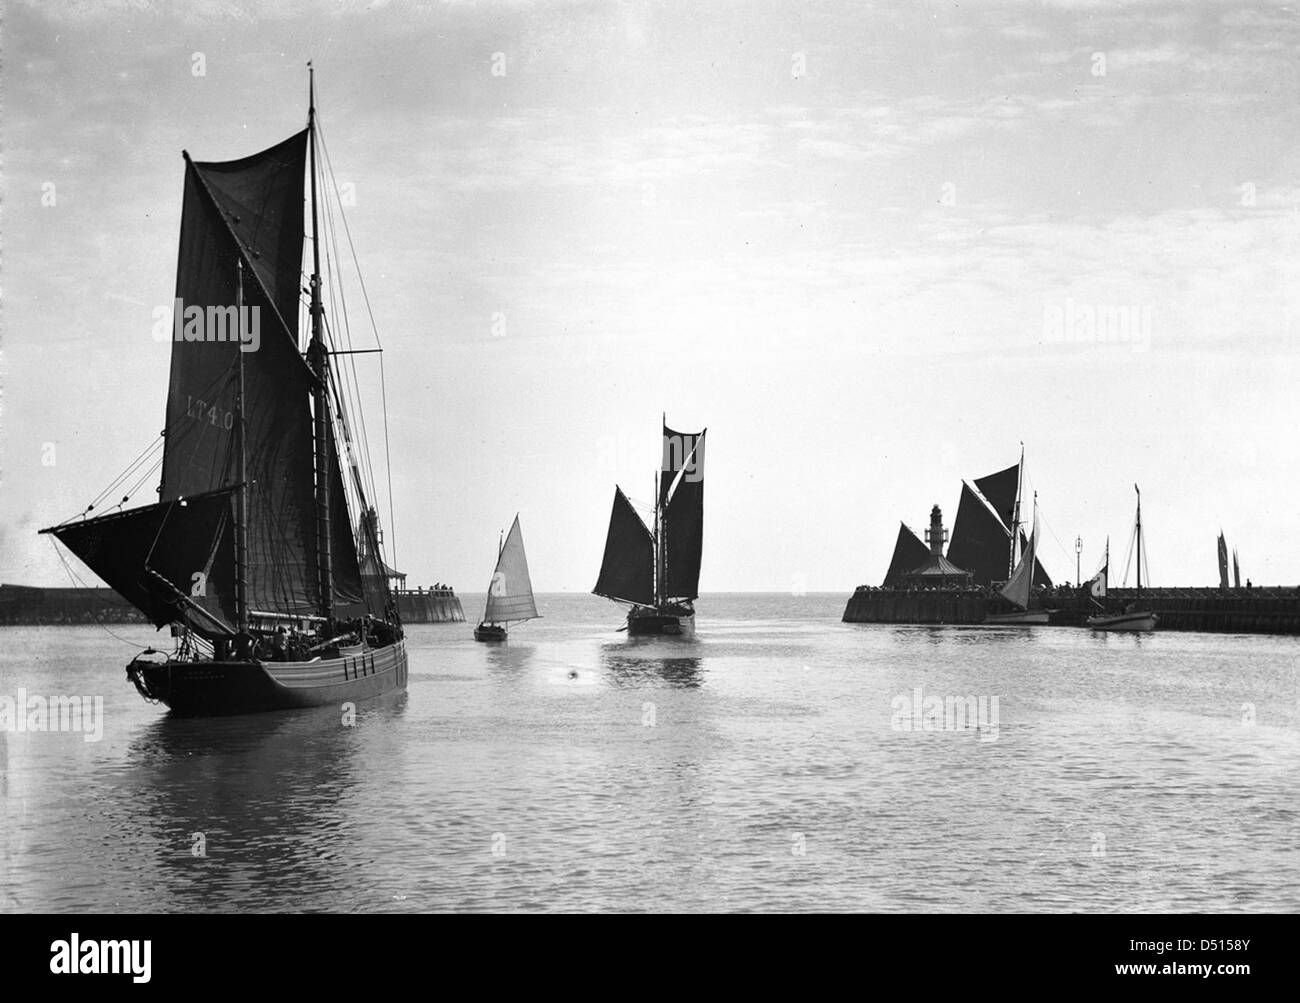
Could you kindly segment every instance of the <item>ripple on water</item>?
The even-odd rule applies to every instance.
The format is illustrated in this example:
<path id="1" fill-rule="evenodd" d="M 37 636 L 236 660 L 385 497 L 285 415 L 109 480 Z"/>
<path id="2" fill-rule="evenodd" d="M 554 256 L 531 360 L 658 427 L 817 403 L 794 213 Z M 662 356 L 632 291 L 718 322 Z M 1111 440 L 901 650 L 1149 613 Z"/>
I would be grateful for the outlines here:
<path id="1" fill-rule="evenodd" d="M 1102 643 L 1086 632 L 878 628 L 838 623 L 844 597 L 704 597 L 696 638 L 634 642 L 615 632 L 619 611 L 594 597 L 554 597 L 528 633 L 492 650 L 466 641 L 462 625 L 412 627 L 410 689 L 402 698 L 362 708 L 355 727 L 343 727 L 335 710 L 207 721 L 172 721 L 120 683 L 120 657 L 96 630 L 44 631 L 39 663 L 0 655 L 8 685 L 32 692 L 104 692 L 105 739 L 85 744 L 78 736 L 0 734 L 4 855 L 0 907 L 8 910 L 309 911 L 1212 911 L 1300 909 L 1300 868 L 1294 850 L 1300 789 L 1296 642 L 1283 638 L 1155 634 L 1138 644 Z M 894 700 L 917 692 L 944 697 L 998 697 L 998 719 L 982 731 L 896 731 Z"/>

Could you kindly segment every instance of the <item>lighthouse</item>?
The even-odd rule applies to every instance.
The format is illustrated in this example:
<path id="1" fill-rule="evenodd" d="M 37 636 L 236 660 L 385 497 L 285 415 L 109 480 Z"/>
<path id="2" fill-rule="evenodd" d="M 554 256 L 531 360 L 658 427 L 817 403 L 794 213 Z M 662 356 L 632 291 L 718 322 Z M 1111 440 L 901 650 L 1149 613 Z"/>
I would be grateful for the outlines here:
<path id="1" fill-rule="evenodd" d="M 926 532 L 926 541 L 929 545 L 931 554 L 942 556 L 948 537 L 947 531 L 943 527 L 941 508 L 936 504 L 932 508 L 929 528 Z"/>

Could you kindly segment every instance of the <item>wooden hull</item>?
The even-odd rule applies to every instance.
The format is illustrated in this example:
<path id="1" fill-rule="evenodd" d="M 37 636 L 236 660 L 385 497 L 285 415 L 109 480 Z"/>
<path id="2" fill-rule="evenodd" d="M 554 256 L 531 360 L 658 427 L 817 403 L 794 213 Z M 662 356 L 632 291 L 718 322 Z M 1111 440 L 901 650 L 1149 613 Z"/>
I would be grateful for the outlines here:
<path id="1" fill-rule="evenodd" d="M 643 636 L 689 636 L 694 634 L 695 628 L 694 613 L 684 614 L 676 614 L 649 608 L 638 607 L 629 612 L 627 622 L 628 635 Z"/>
<path id="2" fill-rule="evenodd" d="M 987 614 L 982 623 L 990 625 L 1026 626 L 1033 625 L 1045 625 L 1049 624 L 1050 614 L 1048 610 L 1029 610 L 1011 613 L 999 614 Z"/>
<path id="3" fill-rule="evenodd" d="M 505 641 L 508 637 L 506 627 L 498 625 L 480 624 L 474 628 L 473 636 L 476 641 L 493 642 Z"/>
<path id="4" fill-rule="evenodd" d="M 406 687 L 408 670 L 404 640 L 391 645 L 334 658 L 322 658 L 307 662 L 218 661 L 133 661 L 127 668 L 128 675 L 147 699 L 161 701 L 179 716 L 215 716 L 333 705 L 373 698 Z"/>
<path id="5" fill-rule="evenodd" d="M 1136 611 L 1128 613 L 1114 614 L 1089 617 L 1086 621 L 1086 625 L 1094 630 L 1138 632 L 1151 632 L 1155 630 L 1159 618 L 1157 614 L 1149 611 Z"/>

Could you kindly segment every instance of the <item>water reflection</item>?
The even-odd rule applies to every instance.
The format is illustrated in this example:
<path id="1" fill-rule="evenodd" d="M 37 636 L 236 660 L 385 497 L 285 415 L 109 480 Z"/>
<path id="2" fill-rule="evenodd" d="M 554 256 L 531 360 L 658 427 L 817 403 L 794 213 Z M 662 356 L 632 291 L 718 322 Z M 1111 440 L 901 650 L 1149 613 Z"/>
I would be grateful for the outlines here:
<path id="1" fill-rule="evenodd" d="M 650 682 L 661 681 L 678 688 L 696 688 L 702 684 L 703 675 L 700 655 L 688 653 L 699 648 L 698 642 L 686 639 L 661 640 L 652 638 L 642 639 L 629 638 L 625 641 L 601 644 L 600 663 L 616 685 L 637 687 Z"/>
<path id="2" fill-rule="evenodd" d="M 534 645 L 505 642 L 488 644 L 486 650 L 486 662 L 490 670 L 516 675 L 521 673 L 529 667 L 536 652 Z"/>
<path id="3" fill-rule="evenodd" d="M 109 820 L 130 833 L 129 846 L 157 883 L 155 905 L 159 910 L 182 904 L 196 883 L 211 891 L 217 885 L 237 892 L 232 899 L 246 904 L 281 901 L 287 888 L 300 908 L 338 880 L 349 850 L 347 834 L 359 817 L 352 790 L 397 767 L 388 744 L 373 737 L 403 714 L 408 696 L 402 692 L 357 706 L 354 718 L 340 707 L 200 720 L 165 715 L 150 723 L 132 742 L 113 784 L 119 796 L 109 799 L 115 811 L 127 810 L 131 817 Z"/>
<path id="4" fill-rule="evenodd" d="M 1058 629 L 1045 626 L 1014 626 L 967 624 L 912 624 L 908 625 L 893 625 L 887 628 L 892 640 L 902 644 L 912 645 L 919 636 L 932 645 L 959 644 L 963 645 L 1022 644 L 1026 641 L 1039 641 L 1039 631 Z"/>

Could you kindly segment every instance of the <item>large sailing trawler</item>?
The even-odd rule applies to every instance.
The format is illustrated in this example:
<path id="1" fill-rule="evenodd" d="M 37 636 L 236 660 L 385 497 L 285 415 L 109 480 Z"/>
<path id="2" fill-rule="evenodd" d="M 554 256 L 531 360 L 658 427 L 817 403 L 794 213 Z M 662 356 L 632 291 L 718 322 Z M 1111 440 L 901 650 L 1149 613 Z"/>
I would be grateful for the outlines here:
<path id="1" fill-rule="evenodd" d="M 705 430 L 695 434 L 677 432 L 669 428 L 664 420 L 662 466 L 656 477 L 653 530 L 649 529 L 621 489 L 616 487 L 601 570 L 593 593 L 629 605 L 626 628 L 630 635 L 693 635 L 702 550 Z"/>
<path id="2" fill-rule="evenodd" d="M 127 666 L 127 675 L 145 698 L 166 704 L 178 715 L 226 714 L 337 704 L 377 696 L 407 685 L 407 657 L 402 626 L 383 577 L 363 579 L 358 562 L 358 542 L 365 553 L 380 554 L 380 538 L 375 518 L 356 520 L 351 514 L 371 512 L 366 499 L 374 496 L 373 473 L 353 435 L 348 404 L 360 407 L 355 367 L 351 384 L 336 376 L 331 357 L 359 354 L 352 350 L 345 314 L 327 316 L 322 294 L 321 246 L 333 234 L 332 203 L 324 205 L 329 235 L 322 234 L 318 218 L 317 176 L 323 183 L 333 175 L 319 166 L 314 77 L 310 79 L 306 128 L 262 152 L 228 162 L 193 162 L 187 152 L 169 383 L 157 503 L 89 518 L 93 504 L 78 517 L 40 532 L 52 534 L 158 627 L 169 626 L 177 642 L 170 653 L 148 648 Z M 309 177 L 312 252 L 307 288 L 304 289 L 304 177 Z M 299 309 L 305 292 L 310 334 L 305 352 L 299 347 Z"/>

